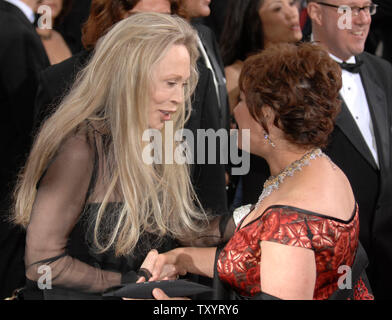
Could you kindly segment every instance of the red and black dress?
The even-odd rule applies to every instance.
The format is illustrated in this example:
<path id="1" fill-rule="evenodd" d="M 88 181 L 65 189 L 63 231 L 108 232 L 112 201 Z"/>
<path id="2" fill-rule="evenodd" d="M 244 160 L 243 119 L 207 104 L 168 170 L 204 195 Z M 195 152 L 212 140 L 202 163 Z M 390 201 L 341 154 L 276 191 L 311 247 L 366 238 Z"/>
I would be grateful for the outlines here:
<path id="1" fill-rule="evenodd" d="M 358 207 L 355 208 L 352 217 L 347 221 L 289 206 L 275 205 L 266 209 L 262 215 L 242 227 L 243 218 L 234 235 L 219 254 L 216 269 L 220 280 L 232 289 L 238 298 L 254 298 L 261 295 L 260 282 L 260 262 L 261 256 L 260 241 L 270 241 L 291 246 L 306 248 L 314 251 L 316 266 L 316 280 L 313 299 L 374 299 L 367 281 L 365 270 L 367 263 L 366 254 L 358 241 L 359 229 Z M 339 279 L 344 273 L 338 268 L 343 265 L 351 267 L 352 273 L 352 286 L 346 284 L 347 289 L 339 289 L 338 284 Z"/>

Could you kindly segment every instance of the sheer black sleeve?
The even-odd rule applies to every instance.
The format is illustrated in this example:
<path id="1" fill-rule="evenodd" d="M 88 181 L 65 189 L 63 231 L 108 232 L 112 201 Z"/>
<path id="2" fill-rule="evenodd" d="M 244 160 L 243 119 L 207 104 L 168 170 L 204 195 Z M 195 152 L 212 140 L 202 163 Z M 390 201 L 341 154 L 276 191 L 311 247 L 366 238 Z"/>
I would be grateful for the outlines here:
<path id="1" fill-rule="evenodd" d="M 85 137 L 73 136 L 65 142 L 47 169 L 39 184 L 30 222 L 27 228 L 25 257 L 26 271 L 26 277 L 33 281 L 38 281 L 42 275 L 39 271 L 40 265 L 50 266 L 52 285 L 88 292 L 101 292 L 110 287 L 121 284 L 121 273 L 106 271 L 93 267 L 70 256 L 66 252 L 67 242 L 70 234 L 81 215 L 85 206 L 86 198 L 94 166 L 94 149 L 90 145 Z"/>

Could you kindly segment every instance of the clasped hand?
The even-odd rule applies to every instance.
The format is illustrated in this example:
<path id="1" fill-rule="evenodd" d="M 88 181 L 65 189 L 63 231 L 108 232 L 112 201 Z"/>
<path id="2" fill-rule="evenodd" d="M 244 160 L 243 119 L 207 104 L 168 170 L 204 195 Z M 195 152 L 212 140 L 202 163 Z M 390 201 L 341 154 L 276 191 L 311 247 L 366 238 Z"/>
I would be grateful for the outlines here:
<path id="1" fill-rule="evenodd" d="M 181 275 L 185 275 L 187 272 L 178 262 L 178 257 L 175 252 L 175 249 L 162 254 L 159 254 L 157 250 L 153 249 L 147 255 L 141 267 L 147 269 L 152 275 L 148 281 L 171 280 L 179 279 L 177 278 Z M 187 299 L 185 298 L 171 298 L 166 295 L 161 289 L 155 288 L 152 292 L 154 298 L 158 300 L 168 300 Z M 145 277 L 140 277 L 137 282 L 138 283 L 144 282 L 146 281 Z M 129 301 L 133 299 L 122 298 Z"/>

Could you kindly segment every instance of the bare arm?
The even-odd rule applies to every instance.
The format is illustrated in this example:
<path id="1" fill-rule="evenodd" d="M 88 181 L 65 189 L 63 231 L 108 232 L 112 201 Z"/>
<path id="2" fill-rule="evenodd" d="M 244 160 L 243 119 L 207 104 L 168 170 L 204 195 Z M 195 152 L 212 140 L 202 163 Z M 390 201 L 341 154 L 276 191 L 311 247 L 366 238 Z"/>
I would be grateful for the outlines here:
<path id="1" fill-rule="evenodd" d="M 311 249 L 290 246 L 268 241 L 261 241 L 261 247 L 262 257 L 260 265 L 260 275 L 261 291 L 268 294 L 272 295 L 281 299 L 296 300 L 306 300 L 313 299 L 316 277 L 316 269 L 314 253 Z"/>

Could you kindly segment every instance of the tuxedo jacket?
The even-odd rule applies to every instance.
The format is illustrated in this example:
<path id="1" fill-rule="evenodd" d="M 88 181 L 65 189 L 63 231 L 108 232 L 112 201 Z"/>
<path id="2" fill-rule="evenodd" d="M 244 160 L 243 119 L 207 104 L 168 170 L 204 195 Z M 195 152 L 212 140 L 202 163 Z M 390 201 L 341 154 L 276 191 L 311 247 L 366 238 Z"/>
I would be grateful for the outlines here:
<path id="1" fill-rule="evenodd" d="M 190 118 L 185 126 L 193 132 L 195 139 L 197 136 L 197 129 L 212 129 L 216 131 L 222 128 L 228 130 L 229 125 L 228 108 L 228 99 L 226 87 L 220 88 L 220 98 L 221 104 L 219 105 L 212 72 L 208 69 L 202 54 L 197 62 L 197 66 L 199 74 L 199 80 L 192 98 L 192 110 Z M 214 214 L 226 214 L 228 211 L 225 177 L 226 165 L 220 164 L 219 151 L 220 144 L 217 142 L 216 155 L 216 164 L 195 164 L 191 166 L 191 171 L 192 181 L 199 200 L 204 208 Z M 194 25 L 209 57 L 217 77 L 224 77 L 224 69 L 223 64 L 215 37 L 212 31 L 207 27 L 201 24 L 194 24 Z M 207 163 L 210 150 L 206 148 L 204 151 L 205 160 Z M 197 145 L 195 141 L 195 153 L 194 158 L 196 163 L 197 157 Z M 226 81 L 222 78 L 221 84 Z"/>
<path id="2" fill-rule="evenodd" d="M 5 221 L 10 212 L 11 200 L 11 194 L 15 186 L 16 175 L 26 158 L 30 148 L 34 100 L 38 83 L 38 73 L 50 64 L 42 43 L 33 26 L 21 10 L 17 7 L 7 2 L 0 0 L 0 103 L 2 114 L 0 121 L 0 147 L 2 154 L 0 162 L 0 298 L 10 294 L 15 288 L 24 282 L 24 232 Z"/>
<path id="3" fill-rule="evenodd" d="M 392 140 L 392 66 L 388 62 L 365 52 L 355 58 L 364 62 L 360 69 L 360 75 L 365 92 L 373 125 L 379 163 L 378 167 L 357 125 L 344 101 L 328 146 L 326 152 L 337 165 L 341 168 L 348 178 L 359 206 L 360 228 L 360 239 L 369 257 L 369 263 L 368 274 L 371 285 L 376 298 L 392 298 L 392 275 L 390 271 L 392 266 Z"/>

